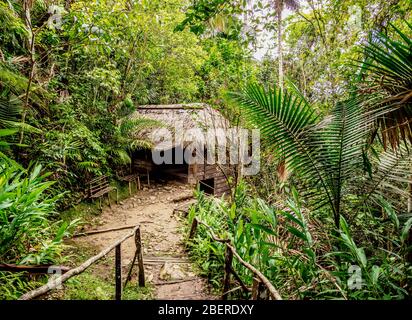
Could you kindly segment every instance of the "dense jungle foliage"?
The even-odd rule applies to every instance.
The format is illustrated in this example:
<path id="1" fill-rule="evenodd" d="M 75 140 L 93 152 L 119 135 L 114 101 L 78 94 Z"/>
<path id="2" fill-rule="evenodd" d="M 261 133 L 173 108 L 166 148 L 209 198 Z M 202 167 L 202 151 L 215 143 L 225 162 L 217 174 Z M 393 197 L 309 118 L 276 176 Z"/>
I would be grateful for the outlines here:
<path id="1" fill-rule="evenodd" d="M 232 197 L 217 199 L 196 191 L 197 203 L 189 211 L 188 226 L 195 216 L 211 226 L 220 237 L 230 239 L 243 258 L 263 272 L 286 299 L 408 299 L 411 295 L 412 156 L 412 5 L 409 0 L 103 0 L 0 0 L 0 263 L 27 264 L 53 264 L 70 258 L 63 255 L 64 239 L 72 234 L 81 219 L 62 220 L 62 212 L 84 200 L 84 187 L 89 180 L 104 173 L 114 180 L 119 169 L 131 164 L 131 152 L 152 146 L 140 135 L 144 130 L 161 126 L 158 121 L 128 117 L 138 105 L 206 102 L 221 112 L 235 125 L 260 129 L 262 139 L 260 173 L 243 179 L 232 190 Z M 221 286 L 224 264 L 224 246 L 212 241 L 206 228 L 200 226 L 200 232 L 188 244 L 191 255 L 203 274 L 217 287 Z M 0 272 L 0 299 L 14 299 L 40 284 L 23 274 Z M 253 283 L 252 274 L 235 262 L 235 270 L 249 287 Z M 246 298 L 244 294 L 234 291 L 231 298 Z"/>

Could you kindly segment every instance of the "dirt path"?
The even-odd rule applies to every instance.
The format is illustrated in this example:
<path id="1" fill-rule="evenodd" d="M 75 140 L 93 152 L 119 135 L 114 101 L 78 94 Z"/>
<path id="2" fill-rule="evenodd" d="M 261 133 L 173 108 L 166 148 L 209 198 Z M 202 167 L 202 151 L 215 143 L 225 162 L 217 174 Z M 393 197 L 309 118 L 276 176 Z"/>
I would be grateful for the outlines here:
<path id="1" fill-rule="evenodd" d="M 141 232 L 145 265 L 145 271 L 146 281 L 151 283 L 156 287 L 155 299 L 175 300 L 180 299 L 184 300 L 213 299 L 213 296 L 209 294 L 205 280 L 196 275 L 192 266 L 189 262 L 183 246 L 182 219 L 179 215 L 173 213 L 174 209 L 180 207 L 188 205 L 192 200 L 175 201 L 193 193 L 192 187 L 174 182 L 173 183 L 153 185 L 150 189 L 145 188 L 127 200 L 122 202 L 117 206 L 113 206 L 113 210 L 106 208 L 101 216 L 99 226 L 87 230 L 97 230 L 119 227 L 127 225 L 141 225 Z M 108 246 L 123 234 L 130 230 L 122 230 L 83 237 L 76 239 L 83 245 L 91 245 L 100 250 Z M 123 273 L 125 277 L 127 267 L 133 259 L 135 247 L 132 237 L 122 244 L 122 257 Z"/>

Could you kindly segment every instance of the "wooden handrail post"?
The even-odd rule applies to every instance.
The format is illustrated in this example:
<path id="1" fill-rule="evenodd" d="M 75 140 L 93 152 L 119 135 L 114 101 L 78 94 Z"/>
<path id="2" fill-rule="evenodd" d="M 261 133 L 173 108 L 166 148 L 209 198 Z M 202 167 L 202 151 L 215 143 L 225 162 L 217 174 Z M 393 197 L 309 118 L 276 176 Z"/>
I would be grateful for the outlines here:
<path id="1" fill-rule="evenodd" d="M 248 293 L 252 290 L 246 286 L 240 277 L 232 267 L 231 269 L 231 273 L 237 282 L 238 282 L 245 293 Z"/>
<path id="2" fill-rule="evenodd" d="M 189 235 L 189 240 L 192 240 L 193 239 L 197 229 L 198 224 L 198 220 L 195 218 L 194 217 L 191 228 Z"/>
<path id="3" fill-rule="evenodd" d="M 261 283 L 261 281 L 255 277 L 253 279 L 252 291 L 252 295 L 251 299 L 254 300 L 258 300 L 260 295 Z"/>
<path id="4" fill-rule="evenodd" d="M 224 284 L 222 296 L 222 300 L 227 300 L 228 298 L 228 293 L 230 286 L 230 278 L 232 267 L 233 256 L 233 252 L 230 250 L 228 246 L 226 246 L 225 249 L 225 267 Z"/>
<path id="5" fill-rule="evenodd" d="M 144 267 L 142 251 L 142 244 L 141 239 L 140 226 L 136 231 L 135 235 L 135 239 L 136 251 L 138 262 L 139 271 L 138 278 L 139 286 L 141 287 L 145 287 L 145 280 Z"/>
<path id="6" fill-rule="evenodd" d="M 26 293 L 19 298 L 19 300 L 28 300 L 36 298 L 56 288 L 69 279 L 84 272 L 85 270 L 105 256 L 114 249 L 120 244 L 134 235 L 138 227 L 137 225 L 134 229 L 122 237 L 118 239 L 112 244 L 108 247 L 103 250 L 98 254 L 90 258 L 82 264 L 75 268 L 70 270 L 64 274 L 57 278 L 51 279 L 44 285 L 38 288 Z"/>
<path id="7" fill-rule="evenodd" d="M 121 244 L 118 244 L 115 249 L 115 300 L 121 300 L 122 298 L 122 288 L 121 261 Z"/>
<path id="8" fill-rule="evenodd" d="M 244 260 L 242 258 L 237 252 L 235 248 L 231 244 L 230 239 L 221 239 L 216 236 L 210 226 L 206 224 L 202 221 L 198 220 L 197 222 L 205 226 L 209 231 L 211 238 L 215 241 L 226 244 L 226 249 L 230 249 L 232 255 L 245 267 L 250 270 L 253 274 L 257 276 L 262 283 L 268 290 L 272 298 L 276 300 L 282 300 L 282 297 L 270 281 L 266 278 L 264 274 L 257 269 L 252 265 Z M 227 258 L 227 254 L 225 260 L 225 262 Z M 227 290 L 223 291 L 227 293 Z M 226 280 L 226 273 L 225 278 Z"/>

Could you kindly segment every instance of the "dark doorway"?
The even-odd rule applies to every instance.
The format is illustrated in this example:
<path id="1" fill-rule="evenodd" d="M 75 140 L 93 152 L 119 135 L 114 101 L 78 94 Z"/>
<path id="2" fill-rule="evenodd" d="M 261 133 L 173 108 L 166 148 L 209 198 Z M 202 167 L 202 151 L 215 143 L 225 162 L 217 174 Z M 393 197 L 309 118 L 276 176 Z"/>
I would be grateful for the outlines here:
<path id="1" fill-rule="evenodd" d="M 199 181 L 200 190 L 207 194 L 212 195 L 214 194 L 214 178 L 209 179 Z"/>
<path id="2" fill-rule="evenodd" d="M 155 173 L 157 177 L 168 180 L 171 179 L 187 183 L 188 177 L 188 169 L 189 169 L 188 165 L 184 160 L 183 154 L 183 150 L 179 147 L 175 147 L 170 150 L 164 151 L 172 155 L 172 159 L 167 159 L 171 162 L 161 164 L 155 166 Z"/>

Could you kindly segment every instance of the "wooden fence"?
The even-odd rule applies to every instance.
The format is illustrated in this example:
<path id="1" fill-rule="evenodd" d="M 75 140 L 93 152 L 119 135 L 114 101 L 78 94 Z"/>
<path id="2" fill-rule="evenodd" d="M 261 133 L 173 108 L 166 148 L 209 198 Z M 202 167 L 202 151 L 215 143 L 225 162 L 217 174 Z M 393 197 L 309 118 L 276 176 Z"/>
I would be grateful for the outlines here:
<path id="1" fill-rule="evenodd" d="M 205 223 L 195 218 L 194 218 L 190 229 L 189 240 L 193 239 L 199 225 L 205 226 L 212 239 L 217 242 L 223 243 L 225 246 L 225 268 L 224 283 L 222 295 L 222 300 L 227 300 L 230 292 L 235 290 L 230 290 L 231 276 L 232 274 L 239 284 L 241 289 L 248 293 L 252 292 L 252 299 L 257 300 L 265 286 L 270 294 L 270 297 L 276 300 L 283 300 L 279 293 L 273 285 L 262 273 L 249 263 L 243 260 L 237 252 L 229 239 L 219 239 L 214 233 L 212 228 Z M 251 289 L 246 286 L 234 270 L 232 264 L 234 257 L 246 268 L 254 274 L 254 281 Z"/>
<path id="2" fill-rule="evenodd" d="M 131 279 L 133 269 L 137 259 L 138 271 L 138 285 L 144 288 L 145 284 L 144 265 L 142 251 L 141 233 L 140 226 L 129 226 L 119 228 L 88 232 L 87 234 L 92 234 L 124 229 L 134 227 L 129 233 L 120 238 L 111 245 L 103 250 L 98 254 L 92 257 L 79 266 L 68 271 L 64 270 L 65 273 L 55 278 L 50 279 L 47 284 L 21 296 L 18 300 L 30 300 L 41 296 L 60 286 L 69 279 L 84 272 L 84 271 L 104 257 L 113 250 L 115 250 L 115 300 L 121 300 L 123 289 Z M 227 300 L 229 293 L 237 289 L 230 290 L 231 276 L 240 284 L 240 288 L 246 292 L 251 293 L 254 300 L 258 299 L 265 287 L 268 290 L 270 297 L 276 300 L 282 300 L 280 294 L 269 280 L 258 270 L 253 266 L 241 258 L 229 239 L 221 239 L 216 236 L 211 227 L 194 217 L 190 230 L 189 239 L 193 239 L 199 225 L 205 226 L 209 234 L 214 241 L 225 244 L 225 268 L 224 283 L 222 297 L 223 300 Z M 124 241 L 134 236 L 136 249 L 134 257 L 130 265 L 124 285 L 122 281 L 121 245 Z M 254 274 L 254 280 L 252 288 L 247 287 L 232 267 L 234 257 L 246 268 Z"/>
<path id="3" fill-rule="evenodd" d="M 113 250 L 115 250 L 115 300 L 121 300 L 122 296 L 122 291 L 129 281 L 130 281 L 134 265 L 136 264 L 136 259 L 139 268 L 138 275 L 138 280 L 139 286 L 144 287 L 145 285 L 144 266 L 143 261 L 141 237 L 140 232 L 140 226 L 135 226 L 129 233 L 120 238 L 111 245 L 103 250 L 97 255 L 92 257 L 79 266 L 66 272 L 66 273 L 56 278 L 50 279 L 47 284 L 23 295 L 18 300 L 30 300 L 39 297 L 60 286 L 69 279 L 84 272 L 88 268 L 104 257 Z M 122 278 L 121 245 L 122 243 L 133 236 L 135 241 L 136 249 L 133 260 L 130 265 L 124 284 L 122 284 Z"/>

